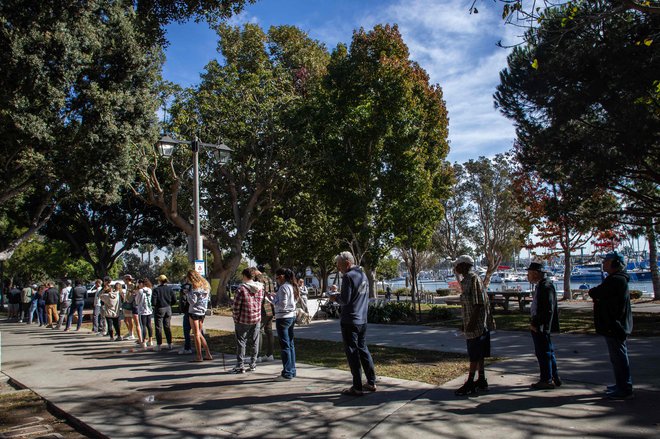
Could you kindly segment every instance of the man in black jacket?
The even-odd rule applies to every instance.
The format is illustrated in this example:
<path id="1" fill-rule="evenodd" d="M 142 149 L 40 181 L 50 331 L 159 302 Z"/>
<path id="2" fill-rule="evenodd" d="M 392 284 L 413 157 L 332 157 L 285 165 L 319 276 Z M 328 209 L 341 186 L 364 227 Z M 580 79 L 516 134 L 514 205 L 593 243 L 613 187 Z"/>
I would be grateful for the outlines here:
<path id="1" fill-rule="evenodd" d="M 176 296 L 171 287 L 167 284 L 168 280 L 166 276 L 161 274 L 158 278 L 159 285 L 153 290 L 152 299 L 152 304 L 154 312 L 157 345 L 155 349 L 157 351 L 161 350 L 162 338 L 163 328 L 164 330 L 168 346 L 168 350 L 172 350 L 172 337 L 170 324 L 172 313 L 171 305 L 176 304 L 177 300 Z"/>
<path id="2" fill-rule="evenodd" d="M 530 386 L 536 390 L 551 389 L 561 386 L 562 382 L 558 374 L 554 348 L 551 338 L 551 332 L 559 332 L 559 326 L 558 311 L 555 286 L 547 277 L 542 264 L 532 261 L 527 269 L 529 283 L 536 284 L 531 305 L 531 314 L 530 329 L 540 370 L 540 380 Z"/>
<path id="3" fill-rule="evenodd" d="M 594 321 L 596 332 L 605 337 L 615 377 L 616 384 L 607 387 L 606 396 L 611 399 L 627 399 L 633 396 L 633 388 L 626 339 L 632 333 L 633 324 L 630 297 L 628 286 L 629 276 L 624 272 L 625 264 L 623 256 L 615 251 L 607 254 L 603 261 L 603 269 L 608 275 L 599 286 L 589 290 L 589 294 L 594 301 Z"/>

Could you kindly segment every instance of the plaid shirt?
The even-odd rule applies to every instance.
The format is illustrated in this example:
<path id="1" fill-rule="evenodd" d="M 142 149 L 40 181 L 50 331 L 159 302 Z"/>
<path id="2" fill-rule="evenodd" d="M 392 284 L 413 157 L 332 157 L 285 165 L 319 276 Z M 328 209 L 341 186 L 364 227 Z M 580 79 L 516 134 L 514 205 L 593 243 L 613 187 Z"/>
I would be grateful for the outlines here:
<path id="1" fill-rule="evenodd" d="M 247 285 L 241 283 L 241 285 L 236 292 L 233 304 L 233 319 L 235 323 L 250 325 L 260 323 L 261 319 L 261 307 L 263 299 L 263 288 L 253 293 Z"/>
<path id="2" fill-rule="evenodd" d="M 461 281 L 462 293 L 460 297 L 462 308 L 464 330 L 470 321 L 474 318 L 476 323 L 474 330 L 470 331 L 465 331 L 465 338 L 470 339 L 480 337 L 484 332 L 492 327 L 492 318 L 488 296 L 478 275 L 471 270 Z M 479 313 L 476 317 L 474 313 Z"/>

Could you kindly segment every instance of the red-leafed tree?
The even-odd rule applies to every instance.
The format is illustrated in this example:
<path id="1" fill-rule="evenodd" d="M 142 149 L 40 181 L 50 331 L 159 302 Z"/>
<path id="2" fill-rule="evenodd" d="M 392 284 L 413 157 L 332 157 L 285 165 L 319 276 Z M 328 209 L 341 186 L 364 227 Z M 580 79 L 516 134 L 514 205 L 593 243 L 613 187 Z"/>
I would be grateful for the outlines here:
<path id="1" fill-rule="evenodd" d="M 541 179 L 537 173 L 524 172 L 519 170 L 516 174 L 514 180 L 514 190 L 527 216 L 527 220 L 536 229 L 539 240 L 535 243 L 527 246 L 527 248 L 542 247 L 552 249 L 559 248 L 564 258 L 564 299 L 570 299 L 571 253 L 582 247 L 601 230 L 610 230 L 611 217 L 601 214 L 616 202 L 611 195 L 604 192 L 600 192 L 587 199 L 583 199 L 572 197 L 563 188 L 562 183 L 550 183 Z"/>

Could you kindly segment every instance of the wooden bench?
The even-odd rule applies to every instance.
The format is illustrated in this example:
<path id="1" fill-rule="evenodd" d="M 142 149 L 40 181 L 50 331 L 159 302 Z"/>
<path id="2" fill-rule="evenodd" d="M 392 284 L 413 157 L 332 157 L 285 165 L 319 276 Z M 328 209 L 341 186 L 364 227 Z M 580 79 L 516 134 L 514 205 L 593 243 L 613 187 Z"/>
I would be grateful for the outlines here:
<path id="1" fill-rule="evenodd" d="M 505 311 L 509 311 L 509 304 L 512 300 L 518 303 L 518 305 L 520 312 L 524 312 L 526 305 L 532 301 L 532 293 L 523 291 L 507 290 L 503 291 L 488 292 L 491 309 L 494 309 L 495 305 L 501 305 Z"/>

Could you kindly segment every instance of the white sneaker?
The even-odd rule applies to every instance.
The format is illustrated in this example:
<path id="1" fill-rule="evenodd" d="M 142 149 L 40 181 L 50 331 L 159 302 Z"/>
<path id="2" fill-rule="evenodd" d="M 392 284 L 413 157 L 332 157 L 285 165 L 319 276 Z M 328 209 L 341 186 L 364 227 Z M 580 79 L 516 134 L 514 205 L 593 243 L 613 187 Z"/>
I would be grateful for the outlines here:
<path id="1" fill-rule="evenodd" d="M 153 342 L 151 341 L 149 341 L 145 344 L 147 344 L 147 346 L 153 346 Z"/>
<path id="2" fill-rule="evenodd" d="M 172 344 L 168 344 L 167 347 L 168 350 L 172 350 L 173 348 Z"/>
<path id="3" fill-rule="evenodd" d="M 142 349 L 146 350 L 147 347 L 146 343 L 141 343 L 141 345 L 140 345 Z"/>
<path id="4" fill-rule="evenodd" d="M 137 338 L 133 335 L 131 335 L 126 339 L 130 340 L 134 340 Z"/>
<path id="5" fill-rule="evenodd" d="M 178 353 L 179 355 L 192 354 L 192 350 L 188 349 L 181 349 Z"/>

